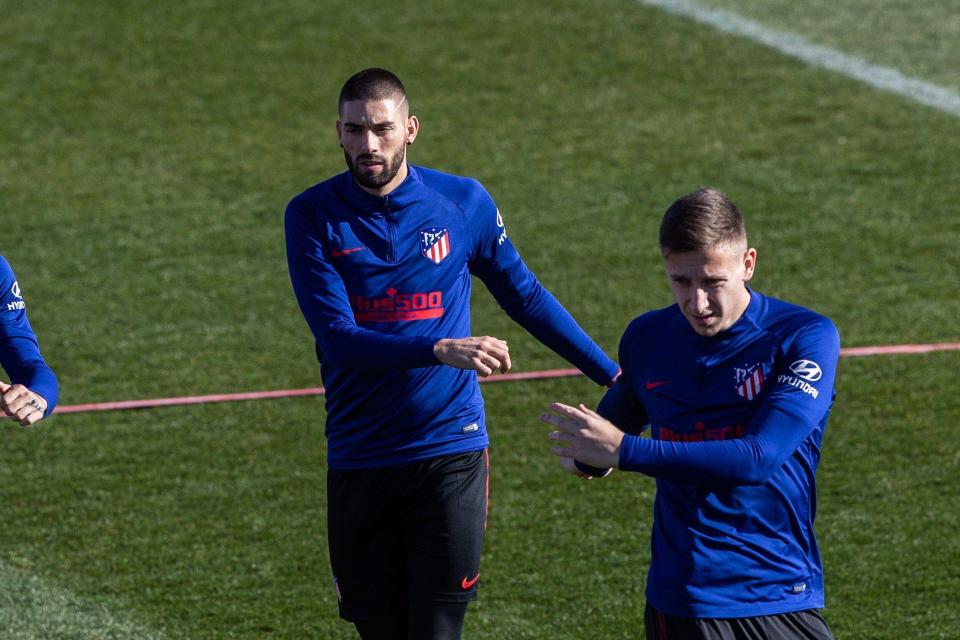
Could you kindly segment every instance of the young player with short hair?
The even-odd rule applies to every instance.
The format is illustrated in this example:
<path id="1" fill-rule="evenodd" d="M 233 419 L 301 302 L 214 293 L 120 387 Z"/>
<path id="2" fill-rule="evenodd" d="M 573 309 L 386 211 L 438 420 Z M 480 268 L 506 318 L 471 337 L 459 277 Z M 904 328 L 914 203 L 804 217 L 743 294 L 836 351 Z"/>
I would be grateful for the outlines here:
<path id="1" fill-rule="evenodd" d="M 660 227 L 660 248 L 676 304 L 638 316 L 625 331 L 618 351 L 623 374 L 601 401 L 596 411 L 557 403 L 540 418 L 558 429 L 550 434 L 556 453 L 569 469 L 574 460 L 580 474 L 599 475 L 612 466 L 656 478 L 651 564 L 647 582 L 646 634 L 650 640 L 832 638 L 819 610 L 824 606 L 823 573 L 813 527 L 816 504 L 815 474 L 827 420 L 833 401 L 840 338 L 831 320 L 814 312 L 761 294 L 747 287 L 756 267 L 757 251 L 749 246 L 740 211 L 719 191 L 703 188 L 672 203 Z M 652 438 L 639 435 L 649 426 Z"/>

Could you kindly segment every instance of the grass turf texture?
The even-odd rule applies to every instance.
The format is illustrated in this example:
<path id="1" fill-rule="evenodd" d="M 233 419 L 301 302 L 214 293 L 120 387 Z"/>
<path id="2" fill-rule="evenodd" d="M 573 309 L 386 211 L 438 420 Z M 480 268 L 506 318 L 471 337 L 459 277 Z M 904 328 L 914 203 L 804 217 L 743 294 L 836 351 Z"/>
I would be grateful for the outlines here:
<path id="1" fill-rule="evenodd" d="M 63 381 L 63 403 L 316 385 L 310 339 L 289 290 L 282 250 L 281 212 L 290 196 L 343 167 L 333 132 L 335 97 L 343 78 L 365 65 L 387 65 L 403 77 L 424 127 L 412 161 L 481 178 L 498 201 L 511 236 L 530 265 L 611 354 L 631 316 L 670 301 L 654 244 L 659 215 L 674 197 L 704 183 L 722 187 L 742 207 L 760 256 L 757 288 L 815 308 L 836 319 L 846 346 L 955 339 L 960 303 L 944 286 L 960 280 L 958 186 L 951 168 L 960 146 L 960 121 L 632 2 L 419 4 L 390 17 L 360 5 L 187 2 L 160 8 L 150 3 L 39 3 L 9 7 L 0 25 L 3 119 L 0 123 L 1 252 L 14 264 L 45 353 Z M 322 401 L 300 400 L 57 417 L 35 432 L 5 427 L 0 558 L 6 593 L 0 601 L 0 632 L 10 637 L 350 638 L 349 627 L 336 619 L 324 539 Z M 959 356 L 950 354 L 844 361 L 821 474 L 820 534 L 827 572 L 828 620 L 843 637 L 949 637 L 960 621 L 947 603 L 958 585 L 955 492 L 958 452 L 950 430 L 960 413 L 950 391 Z M 480 597 L 467 620 L 467 638 L 634 637 L 640 628 L 652 482 L 636 475 L 578 484 L 558 472 L 534 417 L 549 400 L 597 399 L 599 392 L 583 379 L 485 387 L 493 442 L 493 508 Z M 474 330 L 508 338 L 518 370 L 564 365 L 510 323 L 478 285 Z"/>
<path id="2" fill-rule="evenodd" d="M 960 62 L 960 50 L 955 45 L 960 35 L 960 16 L 950 4 L 934 0 L 916 0 L 908 3 L 895 0 L 845 0 L 841 2 L 814 0 L 798 3 L 787 0 L 766 0 L 759 2 L 748 0 L 705 0 L 701 5 L 725 10 L 759 21 L 768 26 L 800 34 L 819 44 L 832 47 L 866 59 L 875 64 L 891 66 L 906 74 L 945 86 L 954 91 L 960 90 L 960 82 L 955 71 Z"/>

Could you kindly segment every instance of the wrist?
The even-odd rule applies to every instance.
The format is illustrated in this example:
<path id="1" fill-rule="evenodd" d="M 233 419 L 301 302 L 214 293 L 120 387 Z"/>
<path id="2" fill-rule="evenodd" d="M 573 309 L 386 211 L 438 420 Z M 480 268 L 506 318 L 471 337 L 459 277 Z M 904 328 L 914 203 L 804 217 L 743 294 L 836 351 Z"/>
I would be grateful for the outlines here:
<path id="1" fill-rule="evenodd" d="M 621 454 L 623 447 L 624 439 L 626 434 L 621 431 L 618 436 L 618 439 L 615 446 L 612 451 L 613 457 L 611 461 L 611 467 L 619 469 L 620 465 Z"/>
<path id="2" fill-rule="evenodd" d="M 449 353 L 449 347 L 450 339 L 446 338 L 440 338 L 435 341 L 432 346 L 432 353 L 437 363 L 446 364 L 445 356 Z"/>

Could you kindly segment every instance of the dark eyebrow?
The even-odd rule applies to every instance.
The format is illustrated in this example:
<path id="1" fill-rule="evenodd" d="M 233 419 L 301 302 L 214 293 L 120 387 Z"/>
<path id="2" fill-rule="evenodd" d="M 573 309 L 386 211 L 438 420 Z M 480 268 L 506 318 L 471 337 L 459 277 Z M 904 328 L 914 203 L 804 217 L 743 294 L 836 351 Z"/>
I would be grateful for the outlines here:
<path id="1" fill-rule="evenodd" d="M 374 129 L 389 126 L 395 126 L 396 122 L 389 120 L 387 121 L 373 123 L 370 128 Z M 365 126 L 363 124 L 349 121 L 343 121 L 342 124 L 343 127 L 352 127 L 361 128 Z"/>

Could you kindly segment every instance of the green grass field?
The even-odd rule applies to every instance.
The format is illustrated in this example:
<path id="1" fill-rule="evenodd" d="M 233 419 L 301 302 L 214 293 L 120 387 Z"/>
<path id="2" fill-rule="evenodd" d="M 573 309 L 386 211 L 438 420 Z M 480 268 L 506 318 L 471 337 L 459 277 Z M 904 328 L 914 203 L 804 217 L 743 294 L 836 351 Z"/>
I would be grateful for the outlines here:
<path id="1" fill-rule="evenodd" d="M 403 77 L 423 126 L 412 161 L 481 179 L 497 200 L 511 236 L 530 266 L 611 355 L 628 320 L 647 309 L 671 303 L 654 241 L 661 213 L 674 198 L 703 184 L 721 187 L 742 208 L 760 257 L 755 287 L 834 317 L 846 346 L 958 340 L 960 120 L 633 1 L 419 3 L 394 7 L 325 2 L 4 2 L 0 31 L 0 251 L 14 265 L 45 355 L 62 380 L 62 404 L 319 385 L 311 338 L 292 297 L 283 254 L 282 211 L 291 196 L 343 168 L 334 133 L 336 93 L 346 76 L 367 65 L 387 66 Z M 337 619 L 325 542 L 323 401 L 317 398 L 55 416 L 37 430 L 3 427 L 0 504 L 0 637 L 47 639 L 351 638 L 353 628 Z M 958 638 L 960 619 L 952 600 L 960 586 L 956 380 L 960 353 L 844 359 L 820 472 L 818 530 L 826 569 L 828 618 L 838 638 Z M 465 638 L 633 638 L 640 637 L 653 481 L 631 473 L 583 484 L 563 474 L 550 455 L 537 414 L 552 400 L 596 402 L 602 392 L 583 378 L 484 386 L 492 440 L 491 515 L 480 596 L 468 616 Z M 776 8 L 789 3 L 712 2 L 918 77 L 956 88 L 956 20 L 939 2 L 910 2 L 909 19 L 883 20 L 883 38 L 873 38 L 870 2 L 843 0 L 794 20 Z M 507 320 L 478 283 L 473 330 L 507 338 L 519 372 L 566 365 Z"/>

